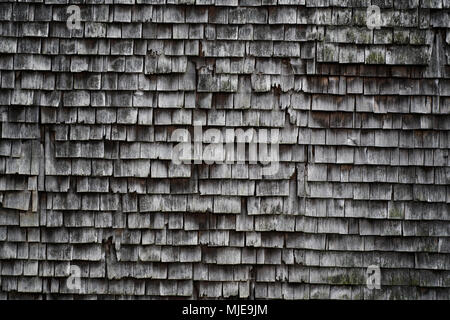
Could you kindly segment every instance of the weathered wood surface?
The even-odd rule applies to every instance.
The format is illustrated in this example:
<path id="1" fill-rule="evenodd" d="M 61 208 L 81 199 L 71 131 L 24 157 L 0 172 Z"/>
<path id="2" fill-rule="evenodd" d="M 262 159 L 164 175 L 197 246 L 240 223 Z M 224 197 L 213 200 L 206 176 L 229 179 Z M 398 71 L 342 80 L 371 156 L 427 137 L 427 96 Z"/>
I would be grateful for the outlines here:
<path id="1" fill-rule="evenodd" d="M 450 28 L 450 1 L 248 0 L 131 0 L 123 1 L 81 1 L 81 30 L 67 29 L 67 1 L 0 2 L 0 299 L 25 298 L 123 297 L 264 298 L 301 299 L 450 299 L 450 158 Z M 260 164 L 172 164 L 173 130 L 193 126 L 196 120 L 205 128 L 280 129 L 279 170 L 275 176 L 263 177 Z M 381 290 L 366 289 L 365 270 L 370 264 L 382 267 Z M 373 3 L 379 5 L 384 18 L 380 30 L 366 27 L 366 8 Z M 65 285 L 72 264 L 81 269 L 81 290 L 72 290 Z"/>

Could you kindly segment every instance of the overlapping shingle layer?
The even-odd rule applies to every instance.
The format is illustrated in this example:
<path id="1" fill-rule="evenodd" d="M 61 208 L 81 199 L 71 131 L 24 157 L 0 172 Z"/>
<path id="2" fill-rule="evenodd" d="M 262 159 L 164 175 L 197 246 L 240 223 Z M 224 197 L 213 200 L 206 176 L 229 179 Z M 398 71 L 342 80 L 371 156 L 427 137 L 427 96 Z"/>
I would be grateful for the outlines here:
<path id="1" fill-rule="evenodd" d="M 67 1 L 0 2 L 0 206 L 0 298 L 141 298 L 145 297 L 331 299 L 450 299 L 449 131 L 450 127 L 450 0 L 369 1 L 347 0 L 167 0 L 76 1 L 81 10 L 81 29 L 67 29 Z M 264 177 L 261 164 L 172 164 L 172 132 L 178 128 L 192 128 L 196 120 L 206 128 L 280 129 L 280 165 L 277 175 Z M 368 265 L 379 265 L 382 277 L 380 290 L 368 290 L 365 275 Z M 367 6 L 379 5 L 383 19 L 380 29 L 367 28 Z M 81 290 L 69 290 L 66 283 L 72 265 L 81 269 Z"/>

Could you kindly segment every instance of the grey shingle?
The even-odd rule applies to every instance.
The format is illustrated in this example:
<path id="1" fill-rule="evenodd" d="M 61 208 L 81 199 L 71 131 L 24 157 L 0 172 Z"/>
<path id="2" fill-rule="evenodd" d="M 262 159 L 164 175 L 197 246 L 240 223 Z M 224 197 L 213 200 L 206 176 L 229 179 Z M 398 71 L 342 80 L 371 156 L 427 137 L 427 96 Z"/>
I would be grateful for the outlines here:
<path id="1" fill-rule="evenodd" d="M 329 299 L 448 298 L 448 138 L 448 33 L 437 32 L 448 23 L 447 1 L 391 1 L 379 3 L 384 19 L 381 29 L 367 30 L 366 9 L 370 1 L 216 0 L 144 1 L 120 0 L 115 6 L 96 4 L 82 8 L 82 30 L 67 30 L 65 7 L 57 4 L 0 3 L 1 36 L 0 83 L 0 117 L 2 138 L 0 142 L 0 252 L 3 298 L 41 297 L 49 292 L 56 297 L 83 298 L 158 298 L 165 297 L 208 298 Z M 192 133 L 193 121 L 201 123 L 204 128 L 245 130 L 279 129 L 278 173 L 266 177 L 261 163 L 195 163 L 178 165 L 172 162 L 172 132 L 185 127 Z M 381 266 L 383 290 L 375 293 L 366 288 L 364 274 L 369 263 Z M 62 282 L 76 262 L 82 269 L 82 291 L 72 293 Z"/>

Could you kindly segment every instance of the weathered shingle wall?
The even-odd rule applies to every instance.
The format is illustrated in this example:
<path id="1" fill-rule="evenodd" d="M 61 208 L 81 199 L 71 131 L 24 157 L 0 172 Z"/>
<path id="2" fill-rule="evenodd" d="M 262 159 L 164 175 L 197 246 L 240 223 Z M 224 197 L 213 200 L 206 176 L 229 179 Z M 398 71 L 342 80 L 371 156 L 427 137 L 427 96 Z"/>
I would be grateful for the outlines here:
<path id="1" fill-rule="evenodd" d="M 450 125 L 450 0 L 369 1 L 347 0 L 111 0 L 77 1 L 81 17 L 80 29 L 69 29 L 66 0 L 37 1 L 0 3 L 0 271 L 0 298 L 36 298 L 199 297 L 402 299 L 450 299 L 449 131 Z M 262 164 L 173 164 L 172 133 L 178 128 L 192 128 L 196 120 L 206 129 L 279 129 L 279 170 L 274 176 L 262 176 Z M 365 273 L 369 264 L 381 267 L 381 290 L 366 289 Z M 366 20 L 368 5 L 379 5 L 383 19 L 380 29 L 369 29 Z M 66 284 L 72 265 L 81 269 L 81 289 L 70 290 Z"/>

